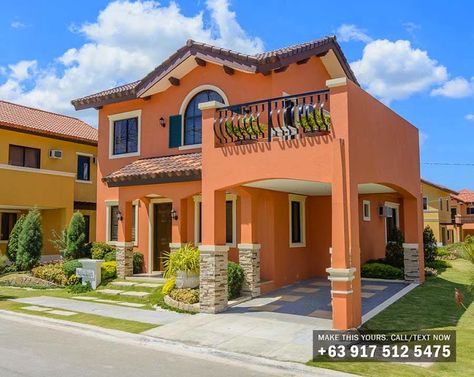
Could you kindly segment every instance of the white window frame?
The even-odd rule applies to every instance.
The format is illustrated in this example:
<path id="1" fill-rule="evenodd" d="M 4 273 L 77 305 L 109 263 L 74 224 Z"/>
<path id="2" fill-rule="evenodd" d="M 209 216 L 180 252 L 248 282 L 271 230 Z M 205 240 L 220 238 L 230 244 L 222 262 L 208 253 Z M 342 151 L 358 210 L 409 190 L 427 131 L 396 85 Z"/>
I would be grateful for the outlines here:
<path id="1" fill-rule="evenodd" d="M 79 183 L 92 184 L 92 167 L 94 155 L 89 153 L 77 152 L 76 153 L 76 183 Z M 77 179 L 77 173 L 78 175 L 77 167 L 78 157 L 81 156 L 90 157 L 89 168 L 89 180 L 81 180 Z"/>
<path id="2" fill-rule="evenodd" d="M 363 220 L 366 221 L 371 221 L 371 204 L 370 200 L 363 200 L 362 204 L 362 208 Z M 368 216 L 365 215 L 365 209 L 366 205 L 368 208 Z"/>
<path id="3" fill-rule="evenodd" d="M 105 201 L 106 213 L 106 233 L 105 231 L 106 239 L 106 243 L 110 245 L 114 245 L 114 247 L 117 243 L 117 241 L 111 241 L 110 227 L 111 223 L 111 207 L 120 205 L 118 200 L 107 200 Z"/>
<path id="4" fill-rule="evenodd" d="M 108 116 L 109 122 L 109 159 L 127 158 L 128 157 L 140 156 L 141 146 L 141 117 L 142 109 L 126 112 L 114 114 Z M 138 135 L 137 146 L 137 152 L 128 153 L 120 154 L 113 154 L 114 148 L 114 122 L 117 121 L 127 119 L 134 118 L 137 118 Z"/>
<path id="5" fill-rule="evenodd" d="M 139 246 L 138 245 L 138 236 L 139 225 L 138 227 L 139 219 L 139 208 L 140 206 L 138 198 L 137 200 L 136 200 L 132 202 L 132 208 L 135 218 L 135 224 L 134 228 L 135 235 L 135 239 L 133 242 L 135 247 Z"/>
<path id="6" fill-rule="evenodd" d="M 423 211 L 428 211 L 429 203 L 428 197 L 424 196 L 422 200 L 422 207 Z M 426 208 L 424 208 L 424 202 L 426 198 Z"/>
<path id="7" fill-rule="evenodd" d="M 237 243 L 237 194 L 226 193 L 226 201 L 232 201 L 232 243 L 226 243 L 226 246 L 232 247 L 236 247 Z M 194 204 L 194 242 L 196 246 L 201 245 L 201 242 L 199 242 L 199 234 L 200 222 L 201 220 L 199 214 L 199 204 L 202 203 L 202 196 L 200 195 L 193 196 Z"/>
<path id="8" fill-rule="evenodd" d="M 305 208 L 306 196 L 293 194 L 289 194 L 288 198 L 289 216 L 289 247 L 292 248 L 302 247 L 306 247 L 306 210 Z M 300 218 L 301 242 L 295 243 L 292 242 L 292 218 L 291 203 L 294 202 L 300 202 Z"/>
<path id="9" fill-rule="evenodd" d="M 225 105 L 230 104 L 227 97 L 223 90 L 216 86 L 208 84 L 200 85 L 200 86 L 196 87 L 189 92 L 184 99 L 181 105 L 179 113 L 181 116 L 181 141 L 180 145 L 179 150 L 186 150 L 190 149 L 201 148 L 203 144 L 184 145 L 184 131 L 185 111 L 193 97 L 200 92 L 207 90 L 212 90 L 216 92 L 224 99 Z"/>

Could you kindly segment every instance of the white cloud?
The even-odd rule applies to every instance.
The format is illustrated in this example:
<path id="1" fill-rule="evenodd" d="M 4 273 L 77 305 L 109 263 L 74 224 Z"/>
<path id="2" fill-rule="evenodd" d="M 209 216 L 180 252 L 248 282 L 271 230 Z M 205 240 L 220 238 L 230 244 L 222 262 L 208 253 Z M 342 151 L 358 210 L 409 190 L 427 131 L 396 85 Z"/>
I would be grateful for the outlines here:
<path id="1" fill-rule="evenodd" d="M 470 114 L 472 113 L 468 114 L 465 116 L 465 119 L 468 121 L 474 121 L 474 114 Z"/>
<path id="2" fill-rule="evenodd" d="M 9 66 L 8 74 L 0 85 L 0 97 L 12 101 L 28 105 L 79 116 L 89 122 L 96 123 L 96 115 L 92 112 L 74 112 L 69 100 L 141 78 L 175 51 L 184 45 L 188 38 L 248 53 L 255 53 L 263 50 L 263 42 L 258 38 L 248 36 L 237 21 L 235 13 L 230 11 L 228 1 L 224 0 L 208 0 L 205 11 L 190 16 L 184 15 L 176 3 L 172 2 L 165 7 L 154 1 L 115 1 L 110 3 L 98 14 L 97 21 L 73 27 L 75 31 L 83 35 L 88 40 L 81 47 L 69 49 L 46 67 L 39 67 L 35 64 L 26 67 L 24 61 Z M 208 12 L 210 16 L 210 25 L 204 24 L 204 12 Z M 23 85 L 26 79 L 30 80 L 28 85 Z"/>
<path id="3" fill-rule="evenodd" d="M 365 31 L 352 24 L 342 24 L 337 30 L 336 34 L 338 39 L 343 42 L 348 42 L 353 40 L 356 41 L 360 41 L 365 43 L 369 43 L 373 40 Z"/>
<path id="4" fill-rule="evenodd" d="M 24 60 L 17 63 L 8 66 L 10 71 L 10 78 L 14 80 L 20 81 L 24 81 L 33 76 L 36 70 L 37 66 L 37 60 Z"/>
<path id="5" fill-rule="evenodd" d="M 27 25 L 19 21 L 12 21 L 10 24 L 11 27 L 15 29 L 22 29 L 26 27 L 27 27 Z"/>
<path id="6" fill-rule="evenodd" d="M 442 86 L 431 91 L 431 95 L 436 96 L 442 96 L 452 98 L 463 98 L 468 97 L 474 95 L 474 76 L 469 81 L 462 77 L 457 77 L 453 79 L 446 82 Z"/>
<path id="7" fill-rule="evenodd" d="M 414 94 L 428 89 L 434 85 L 442 83 L 447 79 L 447 70 L 435 60 L 430 58 L 427 52 L 413 47 L 408 40 L 398 40 L 394 42 L 387 40 L 374 40 L 366 45 L 361 59 L 352 63 L 351 66 L 360 82 L 365 86 L 370 93 L 380 98 L 387 103 L 393 100 L 407 98 Z"/>

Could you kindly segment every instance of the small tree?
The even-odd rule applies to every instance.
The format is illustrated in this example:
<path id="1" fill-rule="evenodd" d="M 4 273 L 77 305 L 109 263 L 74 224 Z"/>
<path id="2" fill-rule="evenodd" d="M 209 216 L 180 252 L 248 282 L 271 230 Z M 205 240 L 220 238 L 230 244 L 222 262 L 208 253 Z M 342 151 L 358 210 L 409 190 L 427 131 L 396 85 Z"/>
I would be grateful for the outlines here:
<path id="1" fill-rule="evenodd" d="M 403 248 L 404 238 L 403 234 L 400 229 L 396 228 L 390 233 L 390 240 L 386 246 L 386 263 L 395 267 L 402 268 L 404 267 L 404 250 Z"/>
<path id="2" fill-rule="evenodd" d="M 427 225 L 424 229 L 423 234 L 423 243 L 424 255 L 425 263 L 430 262 L 434 260 L 436 255 L 437 255 L 437 245 L 436 247 L 437 242 L 432 229 L 428 226 Z"/>
<path id="3" fill-rule="evenodd" d="M 63 257 L 66 259 L 76 259 L 82 256 L 85 250 L 86 243 L 85 226 L 85 221 L 83 216 L 79 211 L 73 214 L 66 232 L 66 247 L 64 251 Z"/>
<path id="4" fill-rule="evenodd" d="M 41 225 L 41 215 L 39 209 L 33 209 L 26 215 L 18 240 L 18 249 L 16 257 L 16 262 L 17 268 L 21 271 L 29 270 L 37 264 L 40 260 L 43 243 L 43 237 Z"/>
<path id="5" fill-rule="evenodd" d="M 26 216 L 22 215 L 21 216 L 17 221 L 14 226 L 10 234 L 7 246 L 7 251 L 6 251 L 8 259 L 13 263 L 16 263 L 16 258 L 18 250 L 18 246 L 19 236 L 21 232 L 25 218 L 25 217 Z"/>

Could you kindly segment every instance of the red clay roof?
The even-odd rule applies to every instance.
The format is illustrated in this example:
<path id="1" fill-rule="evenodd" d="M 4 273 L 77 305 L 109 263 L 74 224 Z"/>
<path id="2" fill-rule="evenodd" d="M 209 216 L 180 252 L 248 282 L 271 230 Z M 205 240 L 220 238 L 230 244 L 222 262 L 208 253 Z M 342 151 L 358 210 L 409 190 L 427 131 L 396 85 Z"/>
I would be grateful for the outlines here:
<path id="1" fill-rule="evenodd" d="M 202 163 L 202 157 L 201 153 L 189 153 L 170 156 L 158 157 L 139 159 L 127 165 L 103 178 L 103 181 L 108 183 L 109 186 L 118 186 L 123 184 L 130 185 L 132 180 L 135 184 L 158 183 L 177 181 L 193 180 L 200 179 Z"/>
<path id="2" fill-rule="evenodd" d="M 467 203 L 474 203 L 474 191 L 473 191 L 466 189 L 461 189 L 457 195 L 452 195 L 453 198 L 461 201 Z"/>
<path id="3" fill-rule="evenodd" d="M 322 56 L 332 49 L 340 63 L 348 78 L 357 84 L 357 80 L 334 36 L 323 38 L 259 54 L 249 55 L 191 40 L 173 54 L 142 79 L 125 85 L 103 91 L 81 98 L 70 101 L 77 110 L 89 108 L 136 98 L 143 94 L 187 58 L 193 56 L 237 69 L 254 73 L 267 73 L 279 68 L 285 67 L 289 64 L 304 60 L 312 56 Z"/>
<path id="4" fill-rule="evenodd" d="M 59 138 L 71 141 L 97 145 L 98 139 L 98 133 L 97 129 L 76 118 L 16 104 L 0 100 L 0 127 L 5 128 L 18 130 L 24 132 Z"/>

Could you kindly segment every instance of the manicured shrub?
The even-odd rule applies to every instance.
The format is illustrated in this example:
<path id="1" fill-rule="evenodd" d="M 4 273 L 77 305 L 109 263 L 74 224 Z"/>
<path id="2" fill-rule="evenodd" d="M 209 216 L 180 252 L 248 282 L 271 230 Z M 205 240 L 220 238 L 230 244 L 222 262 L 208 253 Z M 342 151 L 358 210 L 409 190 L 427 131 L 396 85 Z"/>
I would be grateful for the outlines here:
<path id="1" fill-rule="evenodd" d="M 63 257 L 67 260 L 80 258 L 84 255 L 86 243 L 85 226 L 85 221 L 83 215 L 79 212 L 75 212 L 72 216 L 66 232 L 66 248 L 63 253 Z"/>
<path id="2" fill-rule="evenodd" d="M 437 242 L 433 232 L 431 228 L 427 225 L 424 229 L 423 234 L 423 241 L 424 257 L 425 263 L 433 261 L 437 255 L 437 245 L 436 247 Z"/>
<path id="3" fill-rule="evenodd" d="M 38 209 L 32 209 L 27 215 L 24 221 L 18 240 L 18 248 L 16 258 L 16 263 L 18 270 L 23 271 L 29 270 L 39 263 L 41 252 L 43 245 L 43 237 L 41 225 L 41 215 Z"/>
<path id="4" fill-rule="evenodd" d="M 19 219 L 16 222 L 10 234 L 7 246 L 7 249 L 6 254 L 8 258 L 12 263 L 16 263 L 16 257 L 18 250 L 18 248 L 19 236 L 23 227 L 23 224 L 25 220 L 25 215 L 21 215 Z"/>
<path id="5" fill-rule="evenodd" d="M 228 262 L 228 298 L 233 299 L 239 297 L 244 279 L 244 272 L 242 267 L 238 264 L 233 262 Z"/>
<path id="6" fill-rule="evenodd" d="M 195 289 L 185 288 L 181 288 L 183 289 L 175 289 L 170 292 L 170 297 L 175 300 L 181 302 L 189 304 L 193 304 L 199 302 L 199 290 Z"/>
<path id="7" fill-rule="evenodd" d="M 81 268 L 82 266 L 81 262 L 80 262 L 77 260 L 72 260 L 64 262 L 63 267 L 64 272 L 65 274 L 68 278 L 75 274 L 77 268 Z"/>
<path id="8" fill-rule="evenodd" d="M 68 279 L 64 272 L 63 263 L 59 262 L 51 263 L 46 264 L 33 268 L 31 272 L 34 277 L 48 281 L 58 285 L 63 286 L 67 285 Z"/>
<path id="9" fill-rule="evenodd" d="M 104 256 L 104 261 L 108 262 L 112 261 L 116 261 L 116 250 L 111 250 L 113 251 L 107 252 Z"/>
<path id="10" fill-rule="evenodd" d="M 385 262 L 390 265 L 399 268 L 404 268 L 404 251 L 403 247 L 404 239 L 403 233 L 398 229 L 393 229 L 390 239 L 394 241 L 389 241 L 386 246 L 386 255 Z"/>
<path id="11" fill-rule="evenodd" d="M 115 247 L 111 246 L 104 242 L 93 242 L 92 245 L 91 251 L 91 255 L 92 259 L 104 259 L 105 254 L 106 254 L 115 250 Z"/>
<path id="12" fill-rule="evenodd" d="M 133 273 L 136 274 L 142 273 L 144 268 L 144 257 L 142 253 L 138 252 L 134 252 L 133 255 Z"/>
<path id="13" fill-rule="evenodd" d="M 165 283 L 162 288 L 162 293 L 165 295 L 169 295 L 172 290 L 175 289 L 175 285 L 176 277 L 170 277 Z"/>
<path id="14" fill-rule="evenodd" d="M 116 261 L 108 261 L 110 262 L 106 262 L 102 263 L 101 268 L 101 272 L 102 280 L 107 280 L 114 279 L 116 276 L 116 269 L 117 265 Z"/>
<path id="15" fill-rule="evenodd" d="M 444 260 L 436 259 L 437 260 L 430 261 L 425 263 L 425 267 L 427 267 L 435 269 L 439 271 L 443 271 L 453 266 L 448 262 Z"/>
<path id="16" fill-rule="evenodd" d="M 183 271 L 187 273 L 199 273 L 200 257 L 199 250 L 191 244 L 186 244 L 177 250 L 171 253 L 167 253 L 165 256 L 164 265 L 165 269 L 164 274 L 165 277 L 169 277 L 176 276 L 178 271 Z"/>
<path id="17" fill-rule="evenodd" d="M 0 255 L 0 275 L 4 273 L 8 266 L 8 262 L 9 258 L 5 255 Z"/>
<path id="18" fill-rule="evenodd" d="M 80 283 L 78 283 L 68 286 L 68 288 L 67 288 L 70 293 L 79 294 L 88 292 L 92 290 L 91 284 L 92 283 L 88 282 L 84 285 L 83 285 Z"/>
<path id="19" fill-rule="evenodd" d="M 362 265 L 361 272 L 362 277 L 372 278 L 391 279 L 403 279 L 403 273 L 401 269 L 394 267 L 390 265 L 379 263 L 367 263 Z"/>

